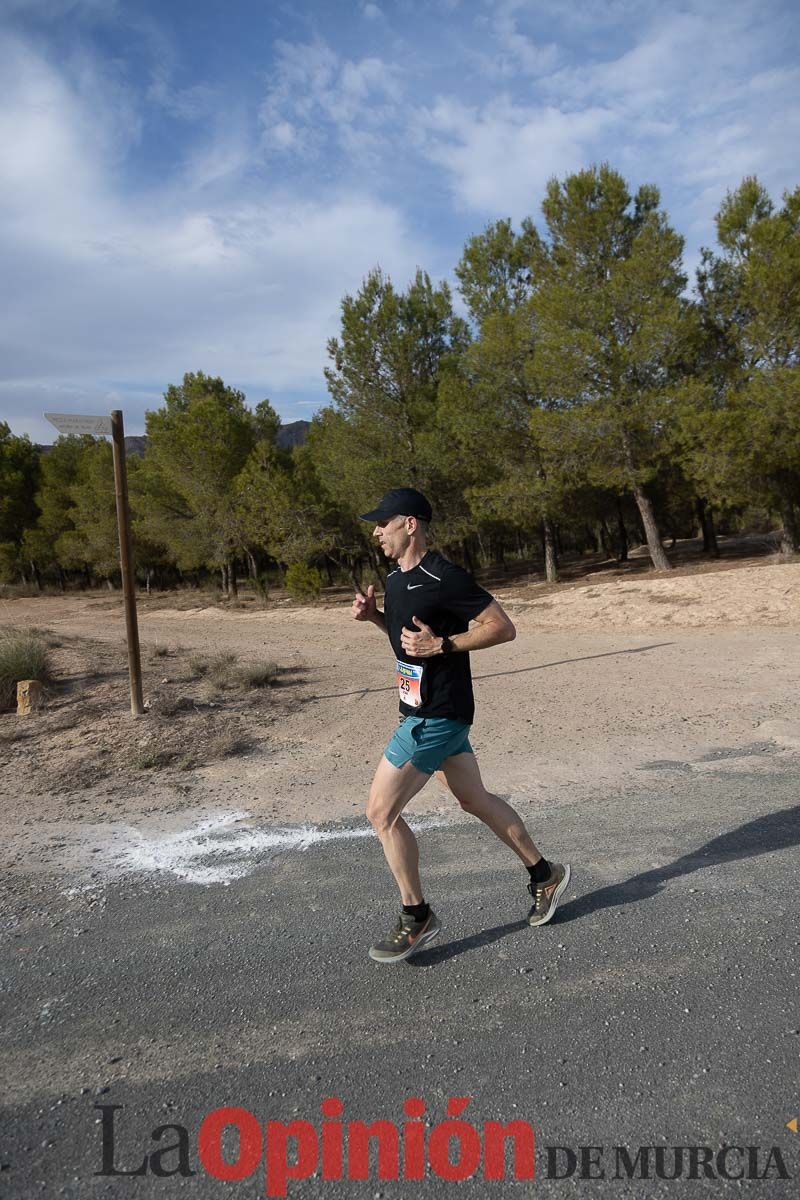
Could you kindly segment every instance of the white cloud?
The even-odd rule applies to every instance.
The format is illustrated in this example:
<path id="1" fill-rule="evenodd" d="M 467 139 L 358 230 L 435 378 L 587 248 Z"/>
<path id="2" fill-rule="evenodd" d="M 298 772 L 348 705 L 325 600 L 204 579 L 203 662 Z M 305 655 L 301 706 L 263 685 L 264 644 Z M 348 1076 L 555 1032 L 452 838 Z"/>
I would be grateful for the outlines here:
<path id="1" fill-rule="evenodd" d="M 317 39 L 309 43 L 277 43 L 278 59 L 274 77 L 260 111 L 264 144 L 267 151 L 313 156 L 318 154 L 331 143 L 345 151 L 347 161 L 363 152 L 381 149 L 384 128 L 397 117 L 397 106 L 403 92 L 399 68 L 374 55 L 351 61 L 339 55 L 324 41 Z"/>
<path id="2" fill-rule="evenodd" d="M 485 26 L 492 43 L 480 57 L 481 69 L 488 75 L 506 79 L 518 75 L 535 76 L 554 70 L 561 56 L 558 47 L 551 41 L 538 41 L 520 29 L 518 13 L 526 8 L 525 0 L 504 0 L 489 6 L 488 15 L 479 23 L 479 27 Z"/>
<path id="3" fill-rule="evenodd" d="M 800 70 L 791 57 L 793 8 L 779 0 L 689 0 L 679 8 L 650 0 L 483 0 L 351 5 L 350 21 L 323 41 L 308 13 L 300 16 L 306 42 L 273 41 L 273 31 L 293 28 L 285 6 L 273 6 L 267 93 L 260 99 L 197 69 L 184 87 L 181 53 L 154 17 L 115 0 L 0 0 L 8 29 L 33 27 L 36 36 L 0 35 L 0 237 L 6 306 L 0 326 L 0 411 L 70 407 L 69 396 L 106 399 L 121 388 L 139 407 L 187 370 L 206 369 L 260 395 L 280 391 L 298 406 L 321 395 L 326 337 L 337 329 L 339 300 L 378 261 L 404 284 L 418 263 L 439 274 L 457 259 L 461 240 L 483 219 L 538 213 L 547 179 L 607 159 L 633 183 L 659 183 L 674 222 L 689 238 L 688 263 L 695 262 L 698 243 L 714 241 L 713 216 L 727 188 L 755 171 L 775 197 L 798 182 L 794 148 L 800 140 Z M 173 165 L 153 181 L 150 150 L 164 137 Z M 61 44 L 47 30 L 66 16 L 72 32 Z M 91 31 L 99 28 L 104 49 L 93 55 Z M 136 53 L 112 53 L 113 38 Z"/>
<path id="4" fill-rule="evenodd" d="M 99 400 L 122 388 L 141 406 L 142 380 L 153 381 L 155 396 L 187 370 L 203 369 L 234 384 L 249 380 L 260 394 L 322 390 L 326 338 L 337 331 L 340 301 L 378 261 L 402 284 L 435 255 L 411 232 L 399 211 L 356 184 L 318 190 L 306 197 L 260 180 L 250 185 L 241 169 L 248 148 L 224 132 L 171 182 L 134 193 L 119 176 L 120 145 L 134 137 L 125 100 L 100 106 L 98 99 L 114 100 L 98 73 L 98 94 L 46 63 L 27 43 L 6 40 L 0 48 L 4 87 L 0 93 L 0 133 L 6 150 L 0 161 L 0 254 L 3 258 L 6 307 L 0 326 L 0 411 L 17 417 L 21 408 L 35 418 L 45 408 L 74 408 L 69 396 Z M 374 86 L 373 67 L 363 62 L 337 87 L 343 98 Z M 232 171 L 235 185 L 208 192 L 208 185 Z M 135 433 L 137 422 L 129 413 L 128 427 Z"/>
<path id="5" fill-rule="evenodd" d="M 552 107 L 523 108 L 504 97 L 490 103 L 479 111 L 441 97 L 433 107 L 420 115 L 420 130 L 427 156 L 451 172 L 456 199 L 464 207 L 486 213 L 497 213 L 517 219 L 537 209 L 548 178 L 582 167 L 592 145 L 614 125 L 614 114 L 599 107 L 568 114 Z"/>
<path id="6" fill-rule="evenodd" d="M 649 3 L 580 1 L 566 11 L 548 0 L 505 0 L 486 5 L 483 28 L 487 45 L 479 60 L 483 68 L 510 79 L 506 94 L 465 106 L 459 93 L 444 95 L 417 115 L 420 143 L 428 158 L 445 169 L 458 204 L 489 216 L 538 211 L 546 177 L 608 159 L 633 182 L 658 182 L 680 209 L 671 215 L 692 234 L 709 239 L 713 234 L 713 216 L 726 189 L 737 185 L 744 174 L 757 172 L 768 187 L 778 191 L 785 186 L 800 128 L 800 73 L 795 66 L 775 66 L 782 40 L 792 36 L 788 12 L 741 0 L 725 5 L 694 4 L 678 10 Z M 565 32 L 558 69 L 547 70 L 547 53 L 526 31 L 532 17 L 548 13 L 552 30 Z M 581 35 L 581 56 L 566 49 L 577 28 Z"/>

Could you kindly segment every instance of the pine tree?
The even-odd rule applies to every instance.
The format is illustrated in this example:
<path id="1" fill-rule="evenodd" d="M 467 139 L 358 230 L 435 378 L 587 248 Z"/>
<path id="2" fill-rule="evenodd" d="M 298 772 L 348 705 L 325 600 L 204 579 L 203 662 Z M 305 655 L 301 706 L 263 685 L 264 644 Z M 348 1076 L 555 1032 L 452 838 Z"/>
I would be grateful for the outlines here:
<path id="1" fill-rule="evenodd" d="M 167 546 L 181 570 L 213 565 L 221 571 L 224 591 L 236 595 L 236 556 L 247 552 L 247 539 L 243 528 L 235 482 L 259 440 L 273 441 L 280 422 L 268 401 L 262 401 L 253 413 L 246 406 L 244 394 L 225 385 L 222 379 L 187 372 L 181 385 L 170 385 L 164 395 L 164 407 L 146 414 L 148 450 L 131 492 L 135 495 L 138 528 L 153 541 Z"/>
<path id="2" fill-rule="evenodd" d="M 583 445 L 591 464 L 590 482 L 613 491 L 623 488 L 634 494 L 654 567 L 669 569 L 647 485 L 655 477 L 665 445 L 662 433 L 664 412 L 687 335 L 687 306 L 681 295 L 686 280 L 681 265 L 683 239 L 670 227 L 656 187 L 644 184 L 632 198 L 622 175 L 603 164 L 549 183 L 543 205 L 548 237 L 535 257 L 533 305 L 538 329 L 534 368 L 537 385 L 551 408 L 571 414 L 573 443 Z"/>
<path id="3" fill-rule="evenodd" d="M 320 479 L 335 504 L 352 515 L 373 506 L 377 497 L 393 486 L 414 486 L 432 497 L 436 529 L 449 539 L 465 515 L 461 482 L 448 471 L 437 414 L 439 382 L 469 340 L 465 323 L 454 314 L 449 290 L 445 283 L 434 288 L 428 275 L 419 270 L 406 292 L 398 292 L 380 270 L 373 270 L 355 296 L 344 296 L 340 336 L 329 341 L 328 350 L 332 365 L 325 372 L 333 405 L 315 418 L 315 428 L 325 428 L 325 438 L 314 434 L 309 438 Z"/>
<path id="4" fill-rule="evenodd" d="M 70 526 L 57 537 L 55 547 L 57 558 L 67 569 L 83 568 L 86 564 L 111 583 L 112 577 L 119 571 L 119 547 L 111 444 L 104 440 L 92 440 L 81 447 L 75 479 L 68 488 L 70 501 L 69 514 Z"/>
<path id="5" fill-rule="evenodd" d="M 27 436 L 18 437 L 12 434 L 8 424 L 0 420 L 0 544 L 3 548 L 0 558 L 0 577 L 10 582 L 18 575 L 26 576 L 27 568 L 22 544 L 25 529 L 34 524 L 37 514 L 35 495 L 38 486 L 40 463 L 38 451 Z"/>
<path id="6" fill-rule="evenodd" d="M 500 220 L 467 242 L 456 273 L 477 334 L 461 355 L 457 370 L 444 375 L 441 391 L 441 413 L 451 439 L 471 461 L 472 471 L 463 468 L 472 514 L 481 523 L 492 522 L 521 530 L 540 526 L 547 580 L 556 581 L 555 521 L 570 483 L 561 469 L 561 456 L 549 454 L 541 435 L 541 405 L 532 370 L 538 328 L 532 302 L 531 264 L 542 250 L 539 237 L 531 222 L 525 221 L 518 236 L 508 220 Z"/>
<path id="7" fill-rule="evenodd" d="M 779 509 L 783 520 L 783 546 L 788 553 L 800 550 L 798 507 L 800 503 L 800 188 L 784 195 L 782 208 L 777 211 L 769 195 L 755 177 L 747 177 L 734 192 L 728 193 L 716 217 L 719 252 L 704 251 L 698 282 L 698 300 L 711 353 L 699 407 L 708 417 L 707 456 L 720 488 L 731 502 L 759 499 Z"/>

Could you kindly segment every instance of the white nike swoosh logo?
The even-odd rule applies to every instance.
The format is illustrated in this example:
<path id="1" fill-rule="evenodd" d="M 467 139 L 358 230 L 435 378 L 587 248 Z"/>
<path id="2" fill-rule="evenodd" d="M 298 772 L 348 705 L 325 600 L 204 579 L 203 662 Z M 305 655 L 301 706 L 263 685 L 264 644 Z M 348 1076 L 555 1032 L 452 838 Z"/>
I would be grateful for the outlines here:
<path id="1" fill-rule="evenodd" d="M 414 589 L 425 585 L 421 584 L 419 585 L 407 585 L 407 590 L 414 590 Z"/>

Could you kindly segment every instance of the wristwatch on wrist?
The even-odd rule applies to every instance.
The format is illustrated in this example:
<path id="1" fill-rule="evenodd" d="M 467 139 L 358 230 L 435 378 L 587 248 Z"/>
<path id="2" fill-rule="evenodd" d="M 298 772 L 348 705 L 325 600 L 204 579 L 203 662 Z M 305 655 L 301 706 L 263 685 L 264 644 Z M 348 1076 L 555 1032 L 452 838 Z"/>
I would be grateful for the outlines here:
<path id="1" fill-rule="evenodd" d="M 452 652 L 456 649 L 453 643 L 449 638 L 445 636 L 442 640 L 441 649 L 442 654 L 447 654 Z"/>

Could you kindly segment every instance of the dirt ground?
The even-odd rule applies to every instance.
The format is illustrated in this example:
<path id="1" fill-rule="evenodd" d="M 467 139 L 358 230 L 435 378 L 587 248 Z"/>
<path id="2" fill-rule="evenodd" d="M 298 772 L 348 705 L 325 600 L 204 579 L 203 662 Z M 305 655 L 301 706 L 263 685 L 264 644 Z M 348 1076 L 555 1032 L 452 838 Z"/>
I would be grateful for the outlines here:
<path id="1" fill-rule="evenodd" d="M 352 621 L 348 598 L 303 607 L 277 602 L 266 609 L 176 608 L 154 596 L 143 602 L 139 617 L 148 715 L 135 721 L 129 714 L 123 615 L 119 598 L 86 594 L 0 601 L 0 626 L 47 629 L 59 682 L 41 716 L 0 715 L 3 866 L 87 869 L 107 862 L 109 838 L 124 830 L 128 856 L 132 840 L 178 838 L 189 820 L 199 828 L 253 821 L 274 830 L 361 819 L 371 776 L 397 718 L 390 647 L 375 628 Z M 779 761 L 800 766 L 800 647 L 800 565 L 766 559 L 724 570 L 619 576 L 601 571 L 558 589 L 523 582 L 493 589 L 518 626 L 515 642 L 472 655 L 477 710 L 472 739 L 487 786 L 516 803 L 535 832 L 536 810 L 585 797 L 589 804 L 629 787 L 663 786 L 665 772 L 690 793 L 693 779 L 727 757 L 756 774 Z M 215 688 L 192 667 L 198 654 L 233 653 L 240 664 L 277 663 L 280 671 L 272 687 Z M 454 802 L 434 780 L 414 801 L 414 813 L 427 820 L 455 820 Z"/>

